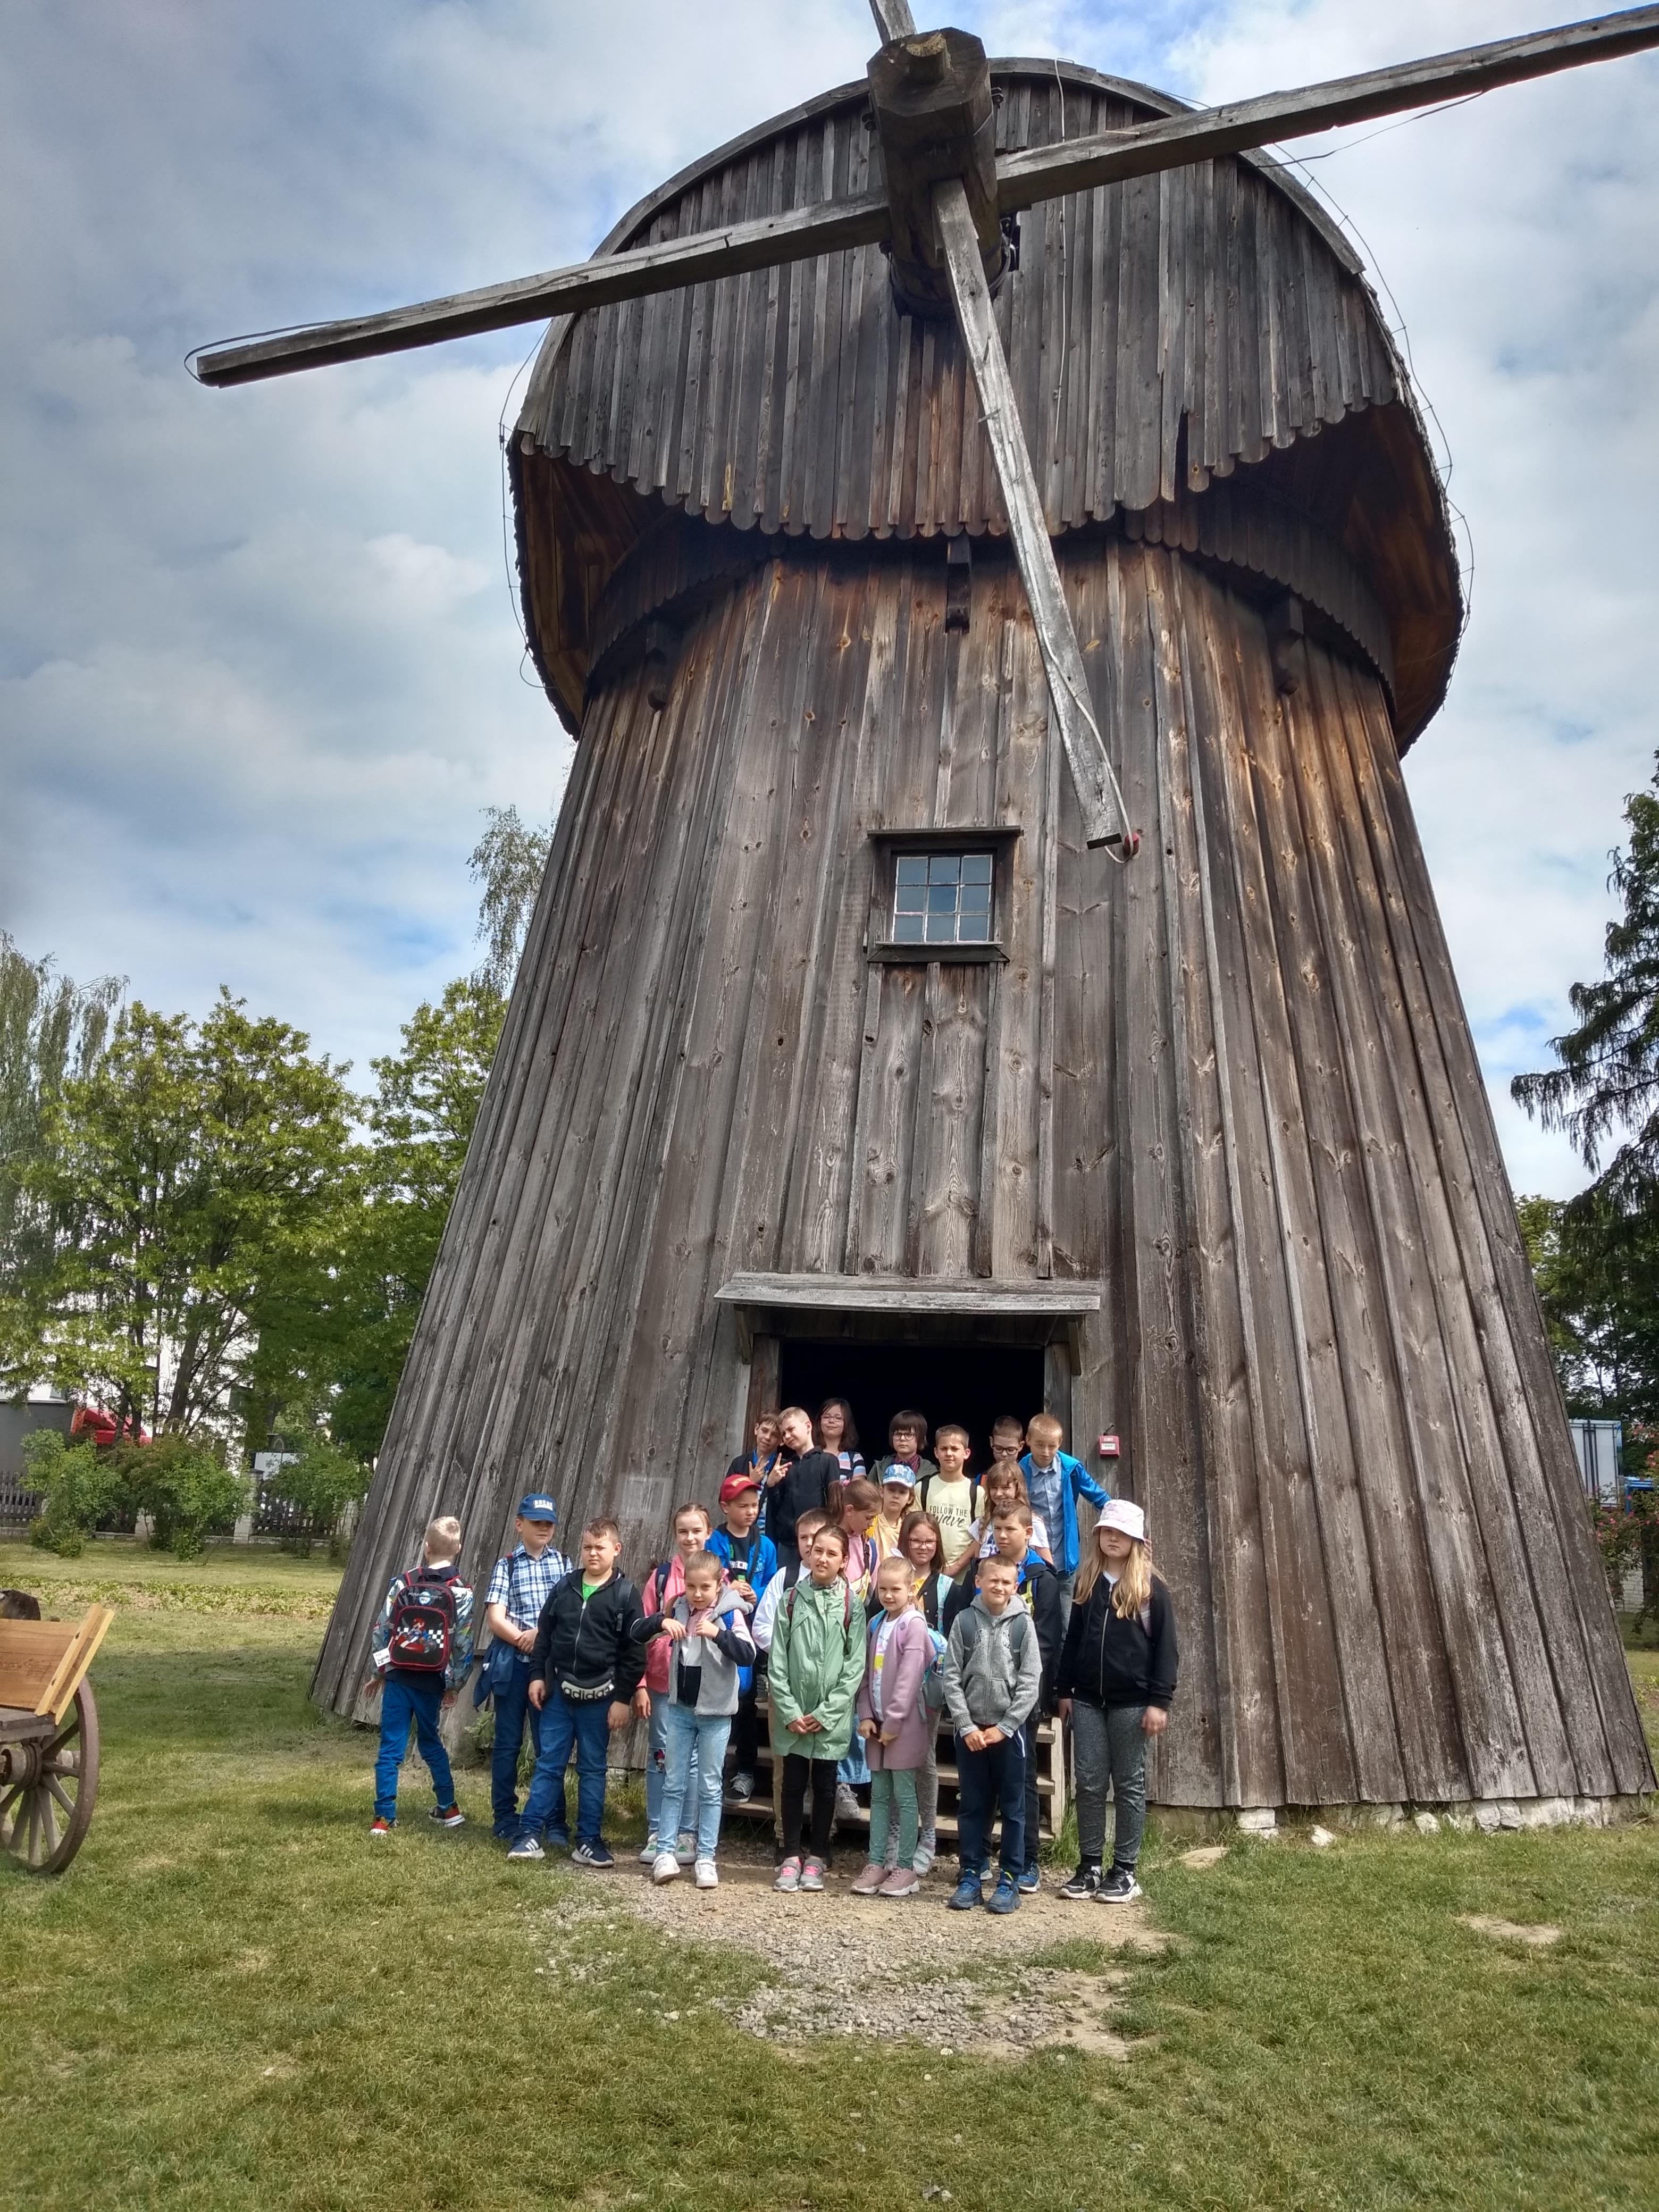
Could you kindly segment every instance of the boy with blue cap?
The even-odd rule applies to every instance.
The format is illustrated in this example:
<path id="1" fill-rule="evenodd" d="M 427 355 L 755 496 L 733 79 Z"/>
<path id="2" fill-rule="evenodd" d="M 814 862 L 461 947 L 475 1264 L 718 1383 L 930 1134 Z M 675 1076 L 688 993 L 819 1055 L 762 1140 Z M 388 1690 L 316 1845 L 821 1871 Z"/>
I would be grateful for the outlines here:
<path id="1" fill-rule="evenodd" d="M 497 1560 L 487 1591 L 485 1620 L 494 1642 L 484 1662 L 495 1715 L 491 1782 L 493 1827 L 495 1837 L 511 1840 L 519 1835 L 517 1782 L 526 1717 L 534 1756 L 540 1753 L 542 1713 L 529 1701 L 530 1661 L 543 1608 L 555 1584 L 571 1571 L 571 1563 L 554 1544 L 558 1513 L 554 1498 L 545 1492 L 530 1492 L 520 1499 L 514 1525 L 517 1542 L 513 1551 Z M 568 1841 L 562 1806 L 550 1838 L 557 1844 Z"/>

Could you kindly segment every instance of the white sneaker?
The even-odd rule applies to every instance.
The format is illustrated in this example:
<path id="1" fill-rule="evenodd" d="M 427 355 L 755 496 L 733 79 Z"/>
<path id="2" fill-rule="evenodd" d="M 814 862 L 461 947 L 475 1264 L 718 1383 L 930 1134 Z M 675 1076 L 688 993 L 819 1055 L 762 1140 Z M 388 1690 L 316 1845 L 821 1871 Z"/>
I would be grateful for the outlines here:
<path id="1" fill-rule="evenodd" d="M 682 1832 L 675 1847 L 674 1855 L 679 1865 L 684 1866 L 693 1865 L 696 1856 L 696 1836 Z"/>
<path id="2" fill-rule="evenodd" d="M 672 1851 L 660 1851 L 654 1857 L 652 1867 L 652 1878 L 654 1883 L 665 1884 L 678 1879 L 680 1869 L 677 1857 Z"/>
<path id="3" fill-rule="evenodd" d="M 858 1822 L 861 1816 L 861 1808 L 853 1785 L 842 1782 L 836 1786 L 835 1815 L 837 1823 L 852 1824 Z"/>
<path id="4" fill-rule="evenodd" d="M 935 1863 L 936 1851 L 930 1844 L 921 1844 L 918 1847 L 913 1863 L 914 1869 L 918 1876 L 924 1876 L 931 1871 Z"/>
<path id="5" fill-rule="evenodd" d="M 719 1887 L 719 1875 L 715 1863 L 711 1859 L 699 1859 L 695 1863 L 694 1882 L 698 1890 L 712 1890 Z"/>
<path id="6" fill-rule="evenodd" d="M 638 1855 L 640 1863 L 649 1865 L 653 1863 L 659 1853 L 659 1845 L 655 1836 L 648 1835 Z"/>

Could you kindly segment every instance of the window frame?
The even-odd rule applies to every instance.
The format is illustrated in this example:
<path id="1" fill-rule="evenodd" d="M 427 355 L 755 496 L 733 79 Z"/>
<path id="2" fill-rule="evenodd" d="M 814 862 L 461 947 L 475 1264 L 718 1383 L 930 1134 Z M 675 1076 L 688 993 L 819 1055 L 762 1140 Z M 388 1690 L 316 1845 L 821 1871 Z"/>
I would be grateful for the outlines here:
<path id="1" fill-rule="evenodd" d="M 884 830 L 872 832 L 872 906 L 866 946 L 867 960 L 890 964 L 1005 964 L 1010 957 L 1003 940 L 1012 900 L 1013 848 L 1023 833 L 1017 824 Z M 896 867 L 898 858 L 943 854 L 989 854 L 992 859 L 991 936 L 982 940 L 952 941 L 896 940 L 891 934 L 896 887 Z"/>

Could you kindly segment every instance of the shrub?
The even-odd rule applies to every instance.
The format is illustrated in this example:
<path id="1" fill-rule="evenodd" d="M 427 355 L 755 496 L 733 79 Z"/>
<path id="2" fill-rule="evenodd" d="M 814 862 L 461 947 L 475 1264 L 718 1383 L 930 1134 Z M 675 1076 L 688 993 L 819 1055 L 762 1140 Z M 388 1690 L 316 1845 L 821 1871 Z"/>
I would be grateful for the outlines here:
<path id="1" fill-rule="evenodd" d="M 125 1486 L 119 1468 L 88 1442 L 70 1446 L 57 1430 L 38 1430 L 23 1440 L 22 1453 L 28 1486 L 44 1496 L 43 1512 L 29 1525 L 30 1541 L 67 1558 L 81 1555 L 86 1535 L 123 1497 Z"/>
<path id="2" fill-rule="evenodd" d="M 149 1443 L 124 1446 L 117 1452 L 137 1508 L 151 1517 L 154 1546 L 184 1559 L 200 1556 L 208 1534 L 234 1522 L 247 1504 L 247 1481 L 226 1465 L 215 1446 L 187 1435 L 161 1436 Z"/>
<path id="3" fill-rule="evenodd" d="M 329 1539 L 331 1552 L 336 1547 L 340 1522 L 347 1508 L 365 1497 L 371 1478 L 370 1470 L 347 1450 L 319 1437 L 303 1445 L 296 1460 L 281 1470 L 276 1482 L 281 1496 L 303 1513 L 317 1532 Z M 300 1547 L 308 1554 L 311 1539 L 297 1539 Z"/>

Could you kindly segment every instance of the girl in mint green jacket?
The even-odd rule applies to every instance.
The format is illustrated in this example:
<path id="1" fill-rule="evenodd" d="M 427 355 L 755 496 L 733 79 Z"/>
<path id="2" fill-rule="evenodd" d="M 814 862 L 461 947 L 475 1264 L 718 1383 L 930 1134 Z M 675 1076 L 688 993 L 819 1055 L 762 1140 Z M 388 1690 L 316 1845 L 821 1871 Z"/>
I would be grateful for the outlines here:
<path id="1" fill-rule="evenodd" d="M 812 1537 L 805 1575 L 786 1594 L 775 1613 L 768 1677 L 773 1758 L 781 1761 L 781 1810 L 784 1857 L 774 1886 L 781 1891 L 822 1891 L 834 1814 L 837 1764 L 848 1753 L 854 1724 L 854 1701 L 865 1664 L 865 1609 L 845 1577 L 848 1540 L 842 1528 L 825 1525 Z M 811 1799 L 810 1847 L 804 1862 L 797 1851 L 809 1782 Z"/>

